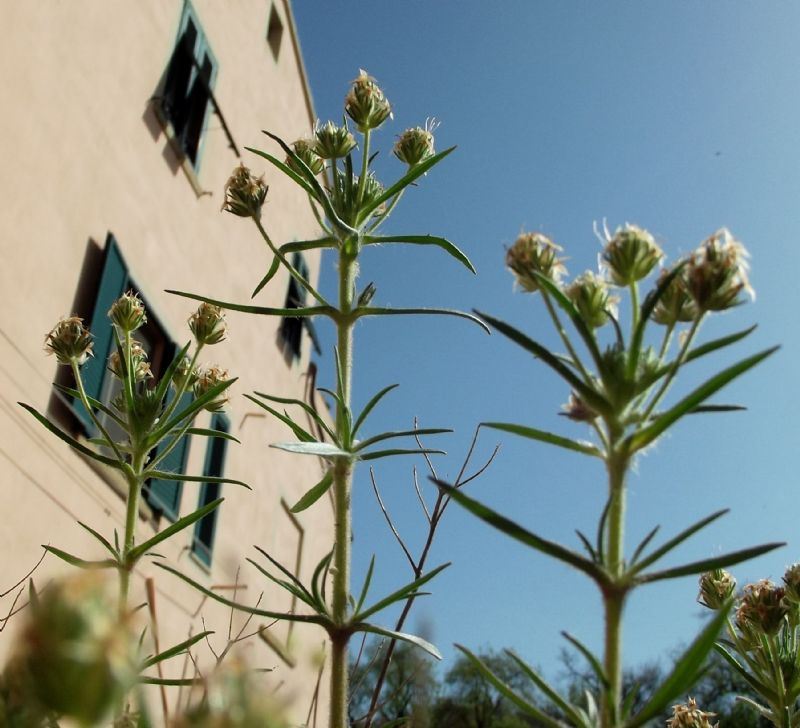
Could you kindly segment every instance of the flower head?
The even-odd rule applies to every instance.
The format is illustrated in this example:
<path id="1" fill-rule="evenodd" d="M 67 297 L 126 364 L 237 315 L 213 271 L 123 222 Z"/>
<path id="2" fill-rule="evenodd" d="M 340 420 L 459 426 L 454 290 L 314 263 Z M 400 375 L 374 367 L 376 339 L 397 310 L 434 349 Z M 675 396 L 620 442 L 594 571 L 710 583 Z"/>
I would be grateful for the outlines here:
<path id="1" fill-rule="evenodd" d="M 635 225 L 626 224 L 623 228 L 618 228 L 612 237 L 608 237 L 601 257 L 608 270 L 612 282 L 619 286 L 627 286 L 646 277 L 664 256 L 662 251 L 651 234 L 645 230 Z"/>
<path id="2" fill-rule="evenodd" d="M 134 376 L 134 382 L 140 382 L 153 378 L 150 365 L 147 361 L 147 355 L 140 342 L 133 340 L 131 344 L 130 352 L 131 366 Z M 109 358 L 108 365 L 109 371 L 121 380 L 124 376 L 124 367 L 118 351 L 113 351 Z"/>
<path id="3" fill-rule="evenodd" d="M 716 728 L 717 724 L 712 724 L 710 719 L 715 717 L 716 713 L 702 711 L 697 706 L 695 699 L 690 697 L 686 704 L 678 704 L 673 706 L 673 716 L 667 723 L 668 728 Z"/>
<path id="4" fill-rule="evenodd" d="M 92 335 L 84 325 L 82 318 L 75 316 L 62 318 L 45 337 L 45 348 L 48 354 L 55 354 L 58 362 L 62 364 L 70 364 L 74 362 L 78 365 L 83 364 L 89 356 L 93 356 L 93 346 Z"/>
<path id="5" fill-rule="evenodd" d="M 316 142 L 314 148 L 317 155 L 323 159 L 334 159 L 346 157 L 356 146 L 356 141 L 353 135 L 346 126 L 337 126 L 331 120 L 322 125 L 317 127 L 315 131 Z"/>
<path id="6" fill-rule="evenodd" d="M 172 383 L 173 387 L 177 390 L 183 389 L 184 391 L 189 390 L 193 387 L 198 377 L 198 370 L 191 368 L 191 361 L 188 356 L 184 356 L 178 364 L 173 374 Z"/>
<path id="7" fill-rule="evenodd" d="M 212 365 L 205 368 L 198 372 L 197 378 L 193 386 L 194 394 L 196 398 L 202 397 L 215 387 L 220 384 L 228 380 L 228 371 L 216 365 Z M 229 400 L 227 389 L 205 405 L 206 410 L 212 412 L 219 412 L 223 411 Z"/>
<path id="8" fill-rule="evenodd" d="M 108 315 L 112 322 L 123 332 L 133 332 L 147 322 L 147 318 L 144 305 L 137 293 L 130 290 L 114 302 L 108 312 Z"/>
<path id="9" fill-rule="evenodd" d="M 733 576 L 723 569 L 716 569 L 702 574 L 699 580 L 699 585 L 700 589 L 697 602 L 711 609 L 716 610 L 720 609 L 733 594 L 736 586 L 736 581 Z"/>
<path id="10" fill-rule="evenodd" d="M 563 415 L 571 420 L 579 422 L 592 422 L 598 417 L 598 413 L 594 410 L 572 391 L 567 403 L 562 406 L 562 410 L 559 414 Z"/>
<path id="11" fill-rule="evenodd" d="M 434 139 L 433 132 L 439 124 L 434 120 L 428 120 L 424 127 L 416 127 L 405 130 L 398 138 L 393 148 L 393 152 L 398 159 L 412 167 L 434 155 Z"/>
<path id="12" fill-rule="evenodd" d="M 695 320 L 698 314 L 698 309 L 689 291 L 685 265 L 670 281 L 663 293 L 657 302 L 652 315 L 653 321 L 661 325 L 672 326 L 679 322 L 687 322 Z M 675 268 L 662 270 L 656 282 L 657 287 L 661 285 L 667 277 L 673 274 Z"/>
<path id="13" fill-rule="evenodd" d="M 317 147 L 316 141 L 312 139 L 301 138 L 293 142 L 292 146 L 294 153 L 311 171 L 315 175 L 320 174 L 324 168 L 324 163 L 316 151 Z M 287 156 L 286 163 L 289 167 L 299 174 L 303 174 L 303 169 L 292 156 Z"/>
<path id="14" fill-rule="evenodd" d="M 188 320 L 190 330 L 199 344 L 214 345 L 224 340 L 227 329 L 225 314 L 221 307 L 203 301 Z"/>
<path id="15" fill-rule="evenodd" d="M 366 71 L 360 70 L 359 75 L 353 82 L 349 92 L 345 98 L 345 111 L 355 123 L 361 132 L 379 127 L 385 120 L 391 116 L 391 106 L 373 77 L 369 76 Z"/>
<path id="16" fill-rule="evenodd" d="M 566 287 L 565 293 L 572 301 L 581 317 L 589 328 L 599 328 L 609 321 L 609 312 L 612 312 L 618 299 L 610 295 L 606 281 L 601 277 L 595 276 L 593 272 L 587 271 Z"/>
<path id="17" fill-rule="evenodd" d="M 769 635 L 774 634 L 779 630 L 789 610 L 784 598 L 785 589 L 774 584 L 769 580 L 765 579 L 753 584 L 745 585 L 743 596 L 736 612 L 736 625 L 746 633 L 751 630 Z"/>
<path id="18" fill-rule="evenodd" d="M 225 186 L 225 198 L 222 209 L 238 216 L 260 218 L 262 208 L 266 198 L 268 187 L 263 180 L 263 176 L 256 178 L 244 164 L 240 164 L 233 172 Z"/>
<path id="19" fill-rule="evenodd" d="M 747 274 L 749 269 L 748 261 L 749 255 L 743 245 L 733 237 L 727 229 L 723 228 L 712 235 L 692 254 L 687 265 L 686 274 L 689 290 L 698 308 L 702 311 L 720 311 L 741 304 L 740 292 L 744 291 L 753 298 L 755 294 L 749 283 Z"/>
<path id="20" fill-rule="evenodd" d="M 529 292 L 536 292 L 541 286 L 536 273 L 552 280 L 555 284 L 559 284 L 561 277 L 567 272 L 563 262 L 557 255 L 562 249 L 541 233 L 522 233 L 506 253 L 506 264 L 514 275 L 518 286 L 523 290 Z"/>

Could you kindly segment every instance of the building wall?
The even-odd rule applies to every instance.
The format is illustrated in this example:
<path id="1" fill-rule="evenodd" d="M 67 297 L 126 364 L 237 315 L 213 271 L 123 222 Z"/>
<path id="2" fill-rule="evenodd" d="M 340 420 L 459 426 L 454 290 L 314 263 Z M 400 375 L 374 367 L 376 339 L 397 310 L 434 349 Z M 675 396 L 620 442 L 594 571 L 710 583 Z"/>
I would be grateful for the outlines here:
<path id="1" fill-rule="evenodd" d="M 52 385 L 57 363 L 43 352 L 43 337 L 60 317 L 85 309 L 91 301 L 99 251 L 111 231 L 143 293 L 173 339 L 181 344 L 191 338 L 186 323 L 194 303 L 165 293 L 164 288 L 184 290 L 245 303 L 271 260 L 252 222 L 220 212 L 225 181 L 238 161 L 216 115 L 208 115 L 197 172 L 188 174 L 155 111 L 156 96 L 176 41 L 184 0 L 86 0 L 82 3 L 52 1 L 4 4 L 0 53 L 0 147 L 4 170 L 0 174 L 0 303 L 0 502 L 4 516 L 0 532 L 0 592 L 23 575 L 48 543 L 88 558 L 102 557 L 97 544 L 75 523 L 79 518 L 111 539 L 114 528 L 123 530 L 124 502 L 82 457 L 52 436 L 15 404 L 18 400 L 58 416 Z M 289 566 L 299 557 L 305 578 L 332 544 L 332 509 L 327 499 L 291 521 L 280 501 L 292 503 L 322 476 L 322 462 L 269 449 L 267 443 L 292 439 L 291 433 L 241 395 L 256 390 L 302 398 L 309 388 L 309 339 L 304 336 L 301 360 L 287 363 L 279 345 L 279 319 L 228 313 L 229 340 L 204 352 L 238 378 L 229 410 L 231 432 L 243 442 L 228 446 L 225 475 L 249 482 L 253 491 L 224 486 L 210 572 L 188 553 L 191 529 L 168 542 L 163 555 L 188 575 L 208 585 L 231 585 L 240 569 L 238 598 L 274 610 L 290 609 L 289 595 L 274 588 L 245 561 L 255 543 Z M 287 1 L 274 1 L 284 29 L 277 61 L 266 41 L 270 0 L 193 0 L 192 4 L 219 65 L 213 92 L 247 165 L 266 174 L 270 189 L 262 221 L 276 243 L 317 237 L 317 227 L 302 192 L 243 148 L 252 145 L 284 156 L 260 130 L 268 129 L 291 141 L 310 132 L 314 117 Z M 212 645 L 224 648 L 229 612 L 144 561 L 135 581 L 135 601 L 144 598 L 144 578 L 155 578 L 161 647 L 186 639 L 188 630 L 215 629 Z M 293 701 L 294 717 L 304 722 L 316 681 L 323 635 L 318 629 L 295 627 L 291 667 L 264 641 L 254 637 L 242 646 L 256 666 L 275 668 L 268 679 Z M 284 306 L 288 279 L 283 270 L 255 301 L 262 306 Z M 201 474 L 208 442 L 197 437 L 190 447 L 188 472 Z M 66 568 L 49 555 L 34 576 L 40 585 Z M 184 515 L 197 507 L 199 484 L 185 483 L 181 507 Z M 154 523 L 145 511 L 138 523 L 138 539 L 143 541 L 168 522 Z M 273 641 L 286 642 L 287 624 L 272 626 Z M 0 655 L 8 652 L 11 628 L 0 635 Z M 318 273 L 319 256 L 307 256 L 313 280 Z M 173 661 L 166 672 L 180 672 L 182 661 Z M 206 412 L 197 423 L 203 427 L 211 418 Z M 324 706 L 327 681 L 320 681 Z M 209 650 L 198 650 L 207 665 Z M 236 613 L 234 627 L 245 619 Z"/>

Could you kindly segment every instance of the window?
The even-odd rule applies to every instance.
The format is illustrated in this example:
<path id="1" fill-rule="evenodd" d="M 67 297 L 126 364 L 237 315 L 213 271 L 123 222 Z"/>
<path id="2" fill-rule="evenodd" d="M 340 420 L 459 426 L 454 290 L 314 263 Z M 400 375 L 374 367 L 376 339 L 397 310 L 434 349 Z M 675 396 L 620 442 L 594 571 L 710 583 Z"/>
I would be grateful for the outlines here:
<path id="1" fill-rule="evenodd" d="M 130 275 L 116 239 L 110 232 L 106 240 L 100 277 L 92 314 L 88 319 L 91 332 L 94 336 L 94 357 L 87 360 L 81 369 L 82 379 L 88 395 L 109 405 L 120 391 L 118 380 L 107 370 L 107 361 L 115 346 L 111 323 L 107 313 L 114 301 L 127 290 L 139 290 Z M 147 351 L 153 374 L 157 380 L 177 353 L 176 344 L 170 340 L 152 308 L 145 299 L 149 321 L 134 334 Z M 177 517 L 183 483 L 175 481 L 152 480 L 145 485 L 145 498 L 153 509 L 174 521 Z M 189 447 L 189 438 L 185 437 L 182 442 L 171 451 L 158 467 L 163 470 L 183 472 Z M 81 403 L 75 399 L 72 403 L 73 412 L 87 435 L 91 437 L 97 435 L 93 422 Z M 121 433 L 113 421 L 97 413 L 113 437 Z M 192 396 L 186 393 L 186 404 Z"/>
<path id="2" fill-rule="evenodd" d="M 288 363 L 292 363 L 300 359 L 303 329 L 305 328 L 312 340 L 315 350 L 319 354 L 321 350 L 312 321 L 309 317 L 295 317 L 287 316 L 282 319 L 279 331 L 279 341 L 283 349 L 284 356 Z M 284 308 L 288 309 L 297 308 L 302 308 L 306 306 L 306 291 L 294 278 L 290 276 L 286 300 Z M 304 279 L 308 279 L 309 273 L 305 258 L 297 251 L 292 258 L 292 265 Z"/>
<path id="3" fill-rule="evenodd" d="M 283 26 L 280 17 L 274 4 L 272 4 L 268 22 L 267 37 L 267 42 L 271 50 L 273 56 L 276 61 L 278 60 L 283 32 Z"/>
<path id="4" fill-rule="evenodd" d="M 219 512 L 219 507 L 196 523 L 191 551 L 203 564 L 210 566 L 217 519 Z M 210 438 L 207 450 L 203 476 L 212 477 L 223 477 L 227 440 L 220 438 Z M 221 483 L 206 482 L 201 485 L 198 508 L 202 508 L 220 497 Z M 212 418 L 211 429 L 226 433 L 230 432 L 230 424 L 225 415 L 217 413 Z"/>
<path id="5" fill-rule="evenodd" d="M 191 4 L 186 0 L 179 27 L 178 38 L 167 68 L 161 100 L 161 110 L 165 119 L 171 126 L 175 143 L 180 153 L 190 160 L 193 167 L 197 167 L 202 135 L 206 122 L 211 99 L 211 94 L 217 71 L 217 65 Z"/>

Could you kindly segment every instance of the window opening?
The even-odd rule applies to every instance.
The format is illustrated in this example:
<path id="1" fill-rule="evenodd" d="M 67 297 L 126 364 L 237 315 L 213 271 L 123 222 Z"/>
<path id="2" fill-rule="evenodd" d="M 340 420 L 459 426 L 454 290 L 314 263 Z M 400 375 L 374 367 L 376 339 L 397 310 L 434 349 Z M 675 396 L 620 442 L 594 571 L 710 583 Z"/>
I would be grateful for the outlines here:
<path id="1" fill-rule="evenodd" d="M 192 546 L 192 552 L 205 565 L 210 566 L 212 555 L 215 532 L 219 511 L 219 507 L 198 521 L 195 527 Z M 223 477 L 227 443 L 226 439 L 213 437 L 209 439 L 203 476 L 212 477 Z M 198 508 L 206 507 L 220 496 L 222 484 L 206 482 L 201 485 Z M 229 419 L 221 414 L 215 414 L 212 420 L 211 429 L 226 433 L 230 431 Z"/>
<path id="2" fill-rule="evenodd" d="M 281 44 L 283 32 L 283 26 L 280 17 L 274 4 L 272 4 L 269 18 L 267 34 L 267 41 L 273 56 L 276 61 L 278 60 Z"/>

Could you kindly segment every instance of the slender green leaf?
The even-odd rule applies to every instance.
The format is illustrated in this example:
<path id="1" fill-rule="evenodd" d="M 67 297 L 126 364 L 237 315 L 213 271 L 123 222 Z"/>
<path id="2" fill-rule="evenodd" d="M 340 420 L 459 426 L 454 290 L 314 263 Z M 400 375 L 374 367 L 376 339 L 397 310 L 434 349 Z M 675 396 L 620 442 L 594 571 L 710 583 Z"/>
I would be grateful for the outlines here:
<path id="1" fill-rule="evenodd" d="M 570 450 L 593 456 L 602 458 L 603 454 L 598 448 L 591 444 L 577 441 L 545 431 L 521 425 L 511 423 L 489 422 L 484 422 L 483 426 L 507 432 L 531 439 L 558 446 Z"/>
<path id="2" fill-rule="evenodd" d="M 303 241 L 295 241 L 283 244 L 279 249 L 282 254 L 297 252 L 301 252 L 314 249 L 337 248 L 337 241 L 329 235 L 320 239 Z"/>
<path id="3" fill-rule="evenodd" d="M 325 582 L 327 578 L 329 566 L 333 556 L 333 550 L 332 550 L 322 558 L 316 567 L 312 575 L 311 586 L 311 591 L 315 601 L 318 605 L 319 611 L 323 613 L 327 613 L 325 602 Z"/>
<path id="4" fill-rule="evenodd" d="M 722 656 L 725 660 L 753 689 L 758 694 L 770 702 L 777 702 L 778 698 L 777 694 L 771 687 L 760 681 L 753 675 L 744 668 L 725 646 L 717 642 L 714 646 L 715 651 Z"/>
<path id="5" fill-rule="evenodd" d="M 630 574 L 636 574 L 654 563 L 681 543 L 713 522 L 722 516 L 727 514 L 730 510 L 726 508 L 715 512 L 694 523 L 679 533 L 650 554 L 650 555 L 641 561 L 634 567 L 630 569 Z M 651 532 L 653 536 L 656 533 Z"/>
<path id="6" fill-rule="evenodd" d="M 303 188 L 315 201 L 320 202 L 318 198 L 317 193 L 313 186 L 301 175 L 269 153 L 250 147 L 245 147 L 245 149 L 267 160 L 292 180 L 299 186 Z"/>
<path id="7" fill-rule="evenodd" d="M 207 505 L 188 515 L 178 520 L 146 541 L 132 549 L 128 554 L 128 560 L 130 564 L 135 564 L 138 559 L 157 545 L 201 519 L 214 510 L 223 502 L 224 498 L 218 498 Z"/>
<path id="8" fill-rule="evenodd" d="M 483 677 L 495 687 L 499 693 L 528 715 L 533 717 L 550 728 L 569 728 L 566 724 L 547 714 L 535 705 L 516 693 L 513 689 L 501 680 L 483 661 L 464 646 L 455 644 L 458 649 L 467 656 Z"/>
<path id="9" fill-rule="evenodd" d="M 646 535 L 636 548 L 631 558 L 631 564 L 635 565 L 643 552 L 655 536 L 661 527 L 657 525 Z"/>
<path id="10" fill-rule="evenodd" d="M 249 557 L 245 559 L 250 563 L 263 575 L 268 579 L 282 588 L 304 603 L 316 610 L 317 610 L 317 605 L 312 597 L 306 591 L 303 587 L 299 587 L 295 584 L 278 578 L 261 565 Z"/>
<path id="11" fill-rule="evenodd" d="M 399 386 L 399 384 L 393 384 L 384 388 L 371 398 L 357 418 L 353 426 L 352 432 L 352 436 L 355 437 L 360 427 L 377 404 L 386 394 Z"/>
<path id="12" fill-rule="evenodd" d="M 420 245 L 433 245 L 442 249 L 460 262 L 474 274 L 476 271 L 470 260 L 459 248 L 449 241 L 443 238 L 429 235 L 393 235 L 389 236 L 364 236 L 362 240 L 365 245 L 381 244 L 388 243 L 404 243 Z"/>
<path id="13" fill-rule="evenodd" d="M 102 412 L 113 420 L 124 429 L 128 428 L 126 422 L 115 412 L 100 401 L 86 394 L 86 398 L 92 407 Z M 59 391 L 77 400 L 81 399 L 80 393 L 77 389 L 56 383 L 52 385 Z"/>
<path id="14" fill-rule="evenodd" d="M 200 476 L 190 475 L 173 472 L 153 470 L 148 470 L 144 472 L 144 477 L 183 482 L 216 483 L 224 483 L 236 485 L 252 490 L 251 486 L 244 482 L 239 480 L 228 478 L 212 476 Z"/>
<path id="15" fill-rule="evenodd" d="M 420 648 L 438 660 L 442 660 L 442 655 L 436 647 L 426 640 L 418 636 L 389 629 L 376 625 L 368 623 L 358 623 L 354 625 L 354 631 L 371 633 L 410 643 Z"/>
<path id="16" fill-rule="evenodd" d="M 351 457 L 353 455 L 331 443 L 321 442 L 295 442 L 293 443 L 275 443 L 270 445 L 270 447 L 294 453 L 312 455 L 331 458 L 332 457 Z"/>
<path id="17" fill-rule="evenodd" d="M 282 414 L 268 405 L 245 393 L 244 396 L 288 426 L 299 440 L 305 443 L 312 442 L 316 442 L 316 437 L 299 425 L 286 414 Z"/>
<path id="18" fill-rule="evenodd" d="M 73 438 L 62 431 L 32 407 L 22 402 L 17 402 L 20 406 L 31 414 L 47 429 L 78 452 L 113 468 L 122 470 L 124 466 L 120 461 L 104 456 L 85 446 Z"/>
<path id="19" fill-rule="evenodd" d="M 254 392 L 256 396 L 278 403 L 295 405 L 301 407 L 312 419 L 316 423 L 330 436 L 332 440 L 336 440 L 335 434 L 316 410 L 309 404 L 300 399 L 279 397 L 274 395 L 270 395 L 262 392 Z"/>
<path id="20" fill-rule="evenodd" d="M 725 412 L 746 411 L 747 407 L 738 405 L 701 405 L 690 410 L 687 414 L 719 413 Z"/>
<path id="21" fill-rule="evenodd" d="M 205 631 L 195 635 L 184 641 L 160 653 L 145 660 L 141 668 L 144 669 L 183 653 L 187 651 L 197 643 L 206 637 L 215 633 L 212 631 Z"/>
<path id="22" fill-rule="evenodd" d="M 785 546 L 786 542 L 773 542 L 717 556 L 661 571 L 643 574 L 636 579 L 640 583 L 644 583 L 702 573 L 719 568 L 725 568 L 759 556 L 780 547 Z"/>
<path id="23" fill-rule="evenodd" d="M 691 349 L 687 354 L 684 363 L 695 360 L 701 357 L 737 342 L 745 338 L 757 328 L 757 324 L 746 329 L 705 343 Z M 669 364 L 670 369 L 674 364 Z"/>
<path id="24" fill-rule="evenodd" d="M 77 523 L 96 538 L 111 554 L 115 559 L 115 560 L 119 558 L 119 553 L 106 538 L 83 522 L 79 521 Z"/>
<path id="25" fill-rule="evenodd" d="M 360 612 L 367 595 L 372 578 L 375 564 L 375 554 L 372 555 L 365 579 L 360 593 L 359 598 L 354 607 L 354 613 Z"/>
<path id="26" fill-rule="evenodd" d="M 173 414 L 169 421 L 159 426 L 159 428 L 149 436 L 148 441 L 149 446 L 153 447 L 158 443 L 169 433 L 183 425 L 183 426 L 208 404 L 216 399 L 238 379 L 234 378 L 219 383 L 210 388 L 206 393 L 199 397 L 193 398 L 190 404 L 180 411 Z"/>
<path id="27" fill-rule="evenodd" d="M 142 675 L 137 678 L 137 682 L 141 684 L 148 685 L 173 686 L 181 687 L 185 686 L 188 687 L 200 684 L 205 682 L 204 678 L 163 678 L 152 676 L 148 676 Z"/>
<path id="28" fill-rule="evenodd" d="M 447 315 L 462 318 L 470 321 L 478 325 L 490 334 L 489 328 L 477 317 L 473 315 L 459 310 L 439 308 L 404 308 L 372 307 L 358 307 L 353 314 L 354 319 L 369 316 L 408 315 Z"/>
<path id="29" fill-rule="evenodd" d="M 420 448 L 412 449 L 391 449 L 374 451 L 359 456 L 359 460 L 366 461 L 401 455 L 428 455 L 432 454 L 441 455 L 446 455 L 445 451 L 437 449 Z"/>
<path id="30" fill-rule="evenodd" d="M 370 215 L 382 205 L 407 187 L 453 151 L 456 147 L 451 147 L 441 152 L 430 157 L 411 168 L 405 175 L 392 185 L 385 190 L 378 198 L 369 204 L 364 206 L 359 213 L 358 225 L 369 219 Z"/>
<path id="31" fill-rule="evenodd" d="M 480 519 L 514 539 L 524 544 L 564 562 L 585 573 L 599 583 L 604 583 L 606 579 L 605 573 L 600 567 L 576 553 L 557 543 L 538 536 L 466 495 L 462 491 L 434 478 L 433 480 L 437 487 Z"/>
<path id="32" fill-rule="evenodd" d="M 652 442 L 668 428 L 683 416 L 695 408 L 735 378 L 752 368 L 776 351 L 780 347 L 773 347 L 755 355 L 742 360 L 711 378 L 657 418 L 652 424 L 636 432 L 628 438 L 628 446 L 631 453 L 635 452 L 645 447 Z"/>
<path id="33" fill-rule="evenodd" d="M 262 548 L 255 546 L 254 548 L 266 558 L 273 566 L 290 579 L 291 583 L 277 579 L 252 559 L 248 559 L 259 571 L 273 581 L 295 594 L 305 603 L 315 608 L 318 606 L 315 599 L 296 576 Z"/>
<path id="34" fill-rule="evenodd" d="M 568 383 L 571 388 L 575 390 L 586 403 L 600 413 L 610 413 L 610 405 L 601 395 L 588 385 L 557 357 L 546 348 L 509 324 L 481 312 L 477 311 L 480 316 L 501 333 L 544 362 Z"/>
<path id="35" fill-rule="evenodd" d="M 421 429 L 415 429 L 411 430 L 387 432 L 376 435 L 365 440 L 358 442 L 353 451 L 358 452 L 376 443 L 395 438 L 448 433 L 452 433 L 453 429 L 439 428 L 425 428 Z"/>
<path id="36" fill-rule="evenodd" d="M 336 309 L 330 306 L 319 306 L 292 308 L 276 308 L 255 306 L 226 302 L 195 294 L 165 288 L 165 292 L 175 295 L 194 300 L 202 301 L 219 306 L 223 309 L 262 315 L 299 318 L 317 315 L 325 315 L 334 319 L 337 315 Z"/>
<path id="37" fill-rule="evenodd" d="M 601 686 L 608 687 L 608 681 L 605 672 L 599 659 L 581 642 L 577 638 L 565 631 L 561 631 L 561 635 L 566 639 L 582 654 L 589 664 L 598 679 Z"/>
<path id="38" fill-rule="evenodd" d="M 251 294 L 251 300 L 272 280 L 277 273 L 280 267 L 280 258 L 273 254 L 273 258 L 267 272 L 257 285 Z"/>
<path id="39" fill-rule="evenodd" d="M 179 352 L 175 356 L 157 385 L 155 397 L 159 402 L 163 402 L 166 396 L 169 387 L 176 372 L 184 357 L 186 356 L 190 346 L 190 342 L 187 342 Z"/>
<path id="40" fill-rule="evenodd" d="M 418 592 L 419 588 L 430 581 L 442 571 L 450 566 L 450 563 L 445 563 L 398 589 L 363 611 L 358 613 L 353 616 L 353 621 L 361 622 L 376 613 L 396 602 L 404 600 Z"/>
<path id="41" fill-rule="evenodd" d="M 172 567 L 163 563 L 157 562 L 153 565 L 170 573 L 192 586 L 199 592 L 216 601 L 228 607 L 251 614 L 271 619 L 318 624 L 324 626 L 330 625 L 330 619 L 319 615 L 302 615 L 264 610 L 239 603 L 226 598 L 211 590 Z"/>
<path id="42" fill-rule="evenodd" d="M 581 531 L 576 529 L 576 534 L 587 552 L 592 560 L 596 563 L 598 561 L 596 552 L 592 546 L 588 539 Z"/>
<path id="43" fill-rule="evenodd" d="M 300 498 L 290 510 L 293 513 L 298 513 L 307 509 L 328 492 L 333 482 L 333 469 L 328 469 L 323 478 Z"/>
<path id="44" fill-rule="evenodd" d="M 726 621 L 730 607 L 730 602 L 718 611 L 687 649 L 675 663 L 671 672 L 655 691 L 641 711 L 626 722 L 625 728 L 636 728 L 659 716 L 671 702 L 686 692 L 695 682 L 704 665 L 706 658 L 713 647 L 715 640 Z"/>
<path id="45" fill-rule="evenodd" d="M 110 559 L 90 561 L 82 559 L 55 547 L 47 545 L 43 545 L 44 549 L 73 566 L 88 570 L 112 568 L 117 568 L 121 564 L 115 559 Z"/>
<path id="46" fill-rule="evenodd" d="M 506 649 L 505 652 L 519 667 L 526 676 L 544 693 L 546 697 L 560 709 L 575 726 L 586 725 L 584 717 L 579 714 L 571 703 L 564 698 L 542 677 L 524 661 L 511 650 Z"/>
<path id="47" fill-rule="evenodd" d="M 192 427 L 187 430 L 185 434 L 190 435 L 204 436 L 205 437 L 222 439 L 232 441 L 241 444 L 240 440 L 231 434 L 218 430 L 214 429 L 196 428 Z"/>

